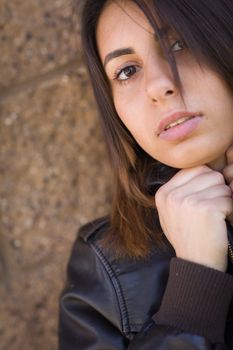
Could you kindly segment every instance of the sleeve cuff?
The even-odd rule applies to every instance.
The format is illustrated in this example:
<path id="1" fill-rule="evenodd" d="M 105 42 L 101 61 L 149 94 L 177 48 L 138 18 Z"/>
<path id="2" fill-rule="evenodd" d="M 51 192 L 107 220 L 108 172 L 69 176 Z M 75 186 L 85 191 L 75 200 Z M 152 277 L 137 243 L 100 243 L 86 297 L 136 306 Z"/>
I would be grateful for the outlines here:
<path id="1" fill-rule="evenodd" d="M 233 276 L 201 265 L 178 258 L 171 258 L 169 277 L 167 285 L 159 311 L 152 318 L 157 324 L 171 326 L 180 329 L 184 331 L 203 336 L 213 342 L 223 342 L 226 322 L 228 312 L 233 293 Z"/>

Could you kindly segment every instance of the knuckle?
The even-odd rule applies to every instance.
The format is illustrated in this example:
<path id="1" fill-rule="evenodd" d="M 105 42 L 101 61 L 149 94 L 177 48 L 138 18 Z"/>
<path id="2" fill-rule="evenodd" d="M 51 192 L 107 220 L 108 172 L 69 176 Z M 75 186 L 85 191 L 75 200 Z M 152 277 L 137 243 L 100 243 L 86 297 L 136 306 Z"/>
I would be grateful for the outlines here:
<path id="1" fill-rule="evenodd" d="M 205 171 L 209 171 L 211 169 L 206 165 L 200 165 L 200 169 Z"/>
<path id="2" fill-rule="evenodd" d="M 210 171 L 210 168 L 208 166 L 204 165 L 199 165 L 201 166 L 197 167 L 200 171 L 200 173 L 205 173 Z"/>
<path id="3" fill-rule="evenodd" d="M 231 196 L 232 195 L 232 191 L 231 186 L 229 186 L 225 185 L 226 193 L 227 195 Z"/>
<path id="4" fill-rule="evenodd" d="M 212 210 L 212 201 L 206 200 L 202 200 L 199 204 L 199 208 L 202 213 L 206 213 L 207 214 L 211 212 Z"/>
<path id="5" fill-rule="evenodd" d="M 191 207 L 196 207 L 198 204 L 198 200 L 196 195 L 194 194 L 192 195 L 190 195 L 185 198 L 184 202 L 186 206 Z"/>
<path id="6" fill-rule="evenodd" d="M 225 183 L 225 180 L 223 174 L 217 171 L 214 171 L 213 173 L 214 179 L 216 182 L 216 183 L 220 184 Z"/>
<path id="7" fill-rule="evenodd" d="M 163 188 L 161 186 L 156 192 L 155 197 L 155 201 L 156 205 L 160 205 L 158 204 L 162 203 L 165 193 L 164 195 L 164 191 L 165 192 Z"/>
<path id="8" fill-rule="evenodd" d="M 181 201 L 182 197 L 181 191 L 175 190 L 174 190 L 170 192 L 167 197 L 167 200 L 169 204 L 178 203 Z"/>

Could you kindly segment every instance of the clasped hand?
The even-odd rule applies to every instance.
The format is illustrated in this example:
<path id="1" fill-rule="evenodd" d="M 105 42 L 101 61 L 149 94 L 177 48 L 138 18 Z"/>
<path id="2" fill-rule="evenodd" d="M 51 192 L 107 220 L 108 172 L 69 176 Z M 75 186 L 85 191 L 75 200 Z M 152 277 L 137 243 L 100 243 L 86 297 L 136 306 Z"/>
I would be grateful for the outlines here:
<path id="1" fill-rule="evenodd" d="M 169 181 L 158 190 L 155 196 L 155 201 L 159 216 L 161 226 L 165 234 L 175 249 L 177 257 L 207 266 L 222 271 L 226 271 L 227 265 L 228 240 L 227 238 L 226 219 L 233 223 L 233 145 L 226 152 L 227 163 L 222 172 L 216 171 L 205 165 L 187 169 L 182 169 Z"/>

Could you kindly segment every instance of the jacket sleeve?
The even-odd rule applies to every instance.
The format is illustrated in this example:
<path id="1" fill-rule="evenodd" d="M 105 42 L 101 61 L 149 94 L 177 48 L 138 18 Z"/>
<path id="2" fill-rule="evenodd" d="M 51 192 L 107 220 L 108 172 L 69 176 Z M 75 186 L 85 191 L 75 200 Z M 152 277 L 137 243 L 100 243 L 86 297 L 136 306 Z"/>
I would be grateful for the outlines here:
<path id="1" fill-rule="evenodd" d="M 143 331 L 136 335 L 134 339 L 130 344 L 128 348 L 130 350 L 165 350 L 181 349 L 204 350 L 226 350 L 228 348 L 224 341 L 228 313 L 233 293 L 233 276 L 213 269 L 177 258 L 171 258 L 170 269 L 168 281 L 159 311 L 152 317 L 152 321 Z"/>
<path id="2" fill-rule="evenodd" d="M 193 350 L 224 350 L 228 348 L 224 345 L 223 335 L 226 322 L 227 313 L 233 290 L 232 276 L 198 265 L 173 258 L 170 267 L 170 272 L 167 286 L 160 309 L 143 329 L 137 334 L 124 335 L 121 331 L 119 304 L 112 282 L 111 277 L 90 246 L 79 238 L 74 247 L 68 267 L 67 284 L 60 298 L 59 329 L 59 350 L 170 350 L 178 349 Z M 204 288 L 205 297 L 201 299 L 199 290 Z M 203 313 L 208 313 L 206 319 L 199 319 Z M 213 319 L 213 323 L 209 324 L 208 316 Z M 218 327 L 218 333 L 215 332 Z"/>

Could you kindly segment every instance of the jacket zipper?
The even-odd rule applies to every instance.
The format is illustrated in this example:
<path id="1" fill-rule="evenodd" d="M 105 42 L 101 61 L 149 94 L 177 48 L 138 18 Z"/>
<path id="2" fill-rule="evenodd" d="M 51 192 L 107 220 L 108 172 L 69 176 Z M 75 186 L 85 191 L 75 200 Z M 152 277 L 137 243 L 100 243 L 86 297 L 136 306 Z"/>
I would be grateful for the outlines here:
<path id="1" fill-rule="evenodd" d="M 233 249 L 231 245 L 229 243 L 228 247 L 228 251 L 231 262 L 233 263 Z"/>
<path id="2" fill-rule="evenodd" d="M 227 221 L 226 220 L 227 227 L 228 243 L 228 254 L 231 262 L 233 265 L 233 226 Z"/>

